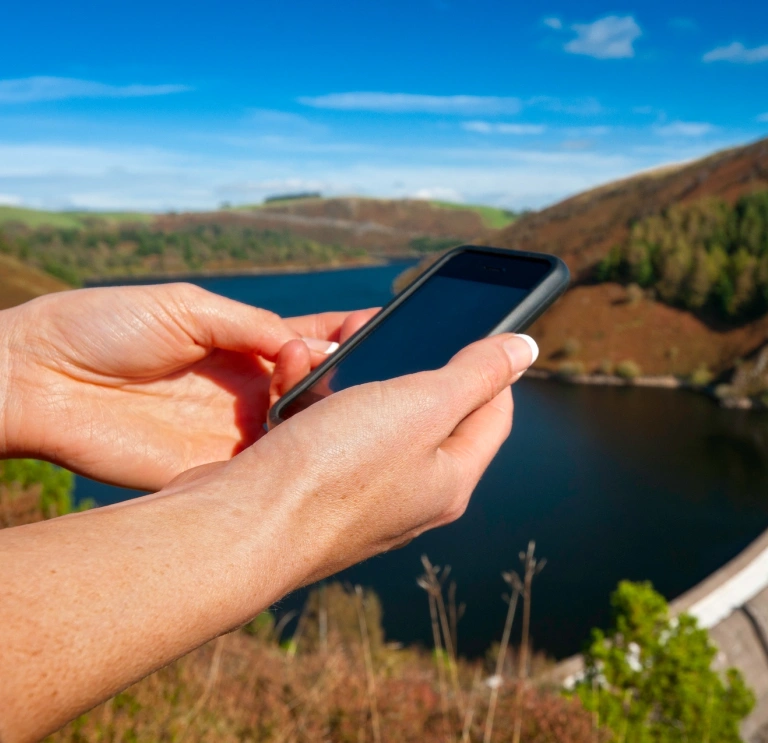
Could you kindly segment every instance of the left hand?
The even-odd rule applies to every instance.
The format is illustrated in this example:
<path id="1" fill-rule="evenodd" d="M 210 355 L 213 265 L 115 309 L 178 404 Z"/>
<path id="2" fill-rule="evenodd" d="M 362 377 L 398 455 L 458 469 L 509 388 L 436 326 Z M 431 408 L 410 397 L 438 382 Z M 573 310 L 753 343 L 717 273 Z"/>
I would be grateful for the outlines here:
<path id="1" fill-rule="evenodd" d="M 0 334 L 4 335 L 8 373 L 0 442 L 0 456 L 31 456 L 57 462 L 76 472 L 113 484 L 148 490 L 158 490 L 184 470 L 206 463 L 229 459 L 261 437 L 269 406 L 326 357 L 322 349 L 343 341 L 369 319 L 374 312 L 332 313 L 285 320 L 269 312 L 233 301 L 188 284 L 88 289 L 49 295 L 0 314 Z"/>

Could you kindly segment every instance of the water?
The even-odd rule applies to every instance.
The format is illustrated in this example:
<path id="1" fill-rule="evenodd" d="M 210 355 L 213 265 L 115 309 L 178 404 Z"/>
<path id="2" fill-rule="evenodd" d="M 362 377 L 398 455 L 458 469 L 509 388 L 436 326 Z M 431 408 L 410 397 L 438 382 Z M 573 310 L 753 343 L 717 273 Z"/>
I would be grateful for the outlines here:
<path id="1" fill-rule="evenodd" d="M 649 580 L 670 599 L 679 595 L 736 555 L 768 526 L 768 419 L 758 413 L 722 410 L 703 397 L 679 391 L 561 386 L 550 382 L 524 380 L 515 387 L 515 426 L 512 434 L 480 484 L 464 517 L 457 523 L 425 535 L 404 548 L 345 571 L 341 579 L 373 587 L 382 598 L 388 639 L 429 644 L 431 635 L 426 597 L 414 581 L 421 571 L 420 554 L 427 553 L 435 564 L 450 564 L 466 612 L 459 625 L 461 652 L 479 654 L 501 634 L 504 616 L 502 570 L 519 569 L 518 553 L 533 538 L 547 565 L 534 584 L 532 621 L 534 644 L 559 658 L 579 650 L 592 627 L 606 624 L 609 617 L 609 595 L 620 579 Z M 391 282 L 404 265 L 296 275 L 203 279 L 198 282 L 207 289 L 287 315 L 379 305 L 389 299 Z M 76 495 L 107 504 L 136 494 L 78 478 Z M 302 605 L 302 591 L 281 601 L 278 613 Z"/>

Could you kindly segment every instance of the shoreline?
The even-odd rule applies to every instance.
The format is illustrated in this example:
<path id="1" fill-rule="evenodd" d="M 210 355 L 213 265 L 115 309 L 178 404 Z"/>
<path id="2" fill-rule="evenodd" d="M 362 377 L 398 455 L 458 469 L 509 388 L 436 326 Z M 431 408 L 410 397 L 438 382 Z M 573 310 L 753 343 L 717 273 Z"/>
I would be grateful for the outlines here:
<path id="1" fill-rule="evenodd" d="M 286 264 L 271 266 L 255 266 L 216 270 L 207 269 L 196 272 L 189 271 L 120 275 L 112 277 L 89 278 L 84 281 L 83 287 L 112 286 L 133 283 L 187 281 L 198 279 L 231 278 L 288 274 L 303 274 L 327 272 L 360 268 L 376 268 L 398 263 L 416 262 L 420 259 L 416 256 L 392 256 L 390 257 L 376 257 L 366 260 L 314 265 L 306 264 Z"/>
<path id="2" fill-rule="evenodd" d="M 531 368 L 524 375 L 531 379 L 551 381 L 574 385 L 622 387 L 634 387 L 676 390 L 684 390 L 707 396 L 722 408 L 736 410 L 768 410 L 768 405 L 760 401 L 745 397 L 720 398 L 716 394 L 712 385 L 702 386 L 693 384 L 683 379 L 670 375 L 648 376 L 640 376 L 632 378 L 624 378 L 613 375 L 599 374 L 584 374 L 564 375 L 555 371 Z"/>

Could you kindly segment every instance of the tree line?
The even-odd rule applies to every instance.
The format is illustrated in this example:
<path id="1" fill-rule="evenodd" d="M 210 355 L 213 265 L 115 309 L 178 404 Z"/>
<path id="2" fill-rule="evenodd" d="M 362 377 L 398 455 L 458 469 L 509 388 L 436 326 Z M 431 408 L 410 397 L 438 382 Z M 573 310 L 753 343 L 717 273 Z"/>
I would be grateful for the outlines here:
<path id="1" fill-rule="evenodd" d="M 688 204 L 673 205 L 660 214 L 643 218 L 632 224 L 628 241 L 615 247 L 597 267 L 595 275 L 598 281 L 616 281 L 636 284 L 653 291 L 658 300 L 693 311 L 707 311 L 725 319 L 736 321 L 752 319 L 768 311 L 768 190 L 743 196 L 733 206 L 718 198 L 707 198 Z"/>
<path id="2" fill-rule="evenodd" d="M 286 264 L 308 265 L 313 266 L 358 260 L 365 255 L 364 251 L 349 246 L 326 244 L 282 231 L 262 229 L 246 224 L 210 222 L 203 223 L 178 221 L 170 228 L 144 224 L 112 223 L 94 219 L 88 227 L 58 228 L 47 226 L 32 228 L 19 223 L 8 223 L 0 227 L 0 251 L 35 266 L 73 286 L 78 286 L 88 279 L 154 273 L 189 273 Z"/>

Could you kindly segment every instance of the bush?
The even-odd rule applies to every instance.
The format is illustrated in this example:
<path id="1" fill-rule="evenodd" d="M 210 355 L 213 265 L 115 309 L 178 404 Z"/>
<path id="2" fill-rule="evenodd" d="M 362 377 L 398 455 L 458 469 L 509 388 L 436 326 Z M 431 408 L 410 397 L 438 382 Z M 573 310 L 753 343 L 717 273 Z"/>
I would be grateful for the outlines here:
<path id="1" fill-rule="evenodd" d="M 699 387 L 705 387 L 709 385 L 714 378 L 714 374 L 710 370 L 706 364 L 702 363 L 691 373 L 689 380 L 692 385 Z"/>
<path id="2" fill-rule="evenodd" d="M 566 358 L 571 358 L 578 355 L 582 349 L 581 342 L 576 338 L 568 338 L 565 342 L 561 350 L 562 355 Z"/>
<path id="3" fill-rule="evenodd" d="M 0 460 L 0 483 L 20 491 L 28 490 L 35 486 L 40 486 L 39 504 L 45 518 L 69 514 L 92 506 L 92 502 L 84 502 L 75 506 L 73 495 L 74 491 L 74 477 L 71 472 L 47 462 L 29 459 Z"/>
<path id="4" fill-rule="evenodd" d="M 717 741 L 721 743 L 740 743 L 739 725 L 754 707 L 755 698 L 736 669 L 730 668 L 722 678 L 711 666 L 717 650 L 710 641 L 706 630 L 698 627 L 696 618 L 686 614 L 671 619 L 666 600 L 653 589 L 650 583 L 621 582 L 612 597 L 613 622 L 608 632 L 594 629 L 591 642 L 585 654 L 586 671 L 584 679 L 578 683 L 575 692 L 586 708 L 593 712 L 626 743 L 682 743 L 686 741 Z"/>
<path id="5" fill-rule="evenodd" d="M 641 375 L 641 370 L 638 364 L 631 360 L 624 360 L 616 365 L 615 370 L 615 375 L 623 379 L 632 380 Z"/>
<path id="6" fill-rule="evenodd" d="M 583 362 L 577 361 L 563 361 L 558 368 L 558 375 L 566 378 L 585 374 L 585 366 Z"/>

